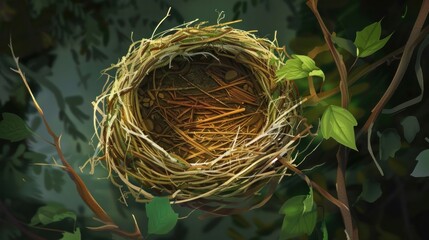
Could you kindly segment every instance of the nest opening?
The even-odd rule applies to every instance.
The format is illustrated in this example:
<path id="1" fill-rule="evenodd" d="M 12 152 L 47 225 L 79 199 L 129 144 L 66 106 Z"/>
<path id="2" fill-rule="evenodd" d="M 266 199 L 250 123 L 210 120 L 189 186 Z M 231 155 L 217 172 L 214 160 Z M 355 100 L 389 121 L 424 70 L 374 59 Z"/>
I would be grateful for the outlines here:
<path id="1" fill-rule="evenodd" d="M 173 59 L 169 65 L 152 71 L 143 80 L 139 87 L 138 94 L 142 124 L 152 140 L 156 142 L 169 153 L 180 159 L 187 164 L 192 164 L 204 163 L 220 156 L 232 146 L 234 141 L 243 142 L 257 136 L 261 130 L 267 116 L 267 99 L 262 93 L 261 86 L 246 66 L 237 62 L 230 56 L 215 54 L 198 55 L 191 58 L 177 57 Z"/>

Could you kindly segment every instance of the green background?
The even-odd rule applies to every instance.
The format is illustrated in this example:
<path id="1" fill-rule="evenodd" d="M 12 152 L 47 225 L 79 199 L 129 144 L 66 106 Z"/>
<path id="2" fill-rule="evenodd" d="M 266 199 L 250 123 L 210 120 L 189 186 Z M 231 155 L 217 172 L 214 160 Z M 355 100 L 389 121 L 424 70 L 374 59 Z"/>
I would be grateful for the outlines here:
<path id="1" fill-rule="evenodd" d="M 237 19 L 244 21 L 233 26 L 247 30 L 257 30 L 257 36 L 273 39 L 275 30 L 280 45 L 285 45 L 288 53 L 306 54 L 314 47 L 323 44 L 323 37 L 316 20 L 303 0 L 282 1 L 272 0 L 199 1 L 195 0 L 160 1 L 66 0 L 62 1 L 46 0 L 35 1 L 17 0 L 1 0 L 0 5 L 0 112 L 11 112 L 19 115 L 41 136 L 49 138 L 21 81 L 9 68 L 14 66 L 8 46 L 10 40 L 41 106 L 54 131 L 62 134 L 62 148 L 69 162 L 77 171 L 95 151 L 89 143 L 93 138 L 92 107 L 91 103 L 100 92 L 106 80 L 99 72 L 126 54 L 132 39 L 149 38 L 158 22 L 165 16 L 168 7 L 172 7 L 171 16 L 159 27 L 160 31 L 197 18 L 215 25 L 220 11 L 226 15 L 222 22 Z M 429 185 L 427 178 L 417 178 L 410 176 L 416 164 L 416 156 L 429 145 L 424 138 L 429 136 L 427 124 L 429 118 L 427 94 L 422 102 L 393 115 L 382 115 L 376 123 L 372 140 L 376 155 L 379 151 L 377 132 L 394 131 L 401 137 L 401 147 L 394 156 L 381 161 L 386 176 L 380 176 L 367 151 L 365 136 L 356 143 L 360 151 L 352 153 L 347 172 L 347 181 L 352 212 L 358 223 L 361 239 L 428 239 Z M 23 224 L 29 223 L 39 207 L 51 202 L 60 203 L 78 215 L 77 226 L 81 227 L 82 239 L 112 239 L 110 233 L 94 233 L 84 228 L 97 225 L 90 211 L 82 202 L 68 176 L 57 167 L 33 165 L 36 163 L 53 163 L 56 150 L 35 136 L 29 140 L 12 143 L 0 139 L 1 204 L 7 208 L 0 211 L 0 239 L 25 239 L 9 215 Z M 284 178 L 270 202 L 262 208 L 240 215 L 228 217 L 198 219 L 203 213 L 196 211 L 181 221 L 168 236 L 149 236 L 150 239 L 278 239 L 283 216 L 277 213 L 284 201 L 293 196 L 308 192 L 306 185 L 298 176 Z M 373 56 L 360 60 L 358 65 L 373 62 L 405 44 L 421 1 L 319 0 L 319 8 L 328 28 L 339 36 L 353 40 L 355 32 L 376 21 L 382 20 L 382 37 L 395 32 L 387 46 Z M 143 205 L 128 200 L 128 206 L 119 203 L 120 192 L 109 182 L 105 169 L 97 167 L 94 175 L 90 175 L 88 166 L 80 173 L 95 197 L 122 227 L 132 230 L 132 213 L 136 216 L 143 233 L 147 224 Z M 368 75 L 352 88 L 351 110 L 361 126 L 390 81 L 399 61 L 393 60 Z M 334 194 L 336 166 L 334 141 L 327 140 L 309 156 L 301 167 L 314 180 Z M 315 198 L 319 214 L 319 222 L 310 239 L 321 239 L 320 220 L 326 220 L 330 239 L 343 239 L 344 228 L 337 208 L 316 194 Z M 389 103 L 391 107 L 420 94 L 413 69 L 415 61 L 413 57 L 402 85 Z M 421 129 L 412 143 L 406 143 L 400 122 L 407 116 L 417 116 Z M 337 77 L 330 55 L 322 53 L 315 60 L 327 76 L 326 88 L 335 86 Z M 339 102 L 338 95 L 306 111 L 306 117 L 316 123 L 326 105 Z M 49 239 L 59 239 L 58 233 L 28 228 Z M 74 222 L 66 221 L 49 227 L 67 230 L 73 229 Z M 191 210 L 174 206 L 180 217 L 188 216 Z M 353 62 L 353 57 L 344 53 L 346 63 Z M 306 95 L 305 85 L 298 83 L 302 95 Z M 428 66 L 427 58 L 422 57 L 422 66 Z M 429 68 L 423 67 L 425 77 Z"/>

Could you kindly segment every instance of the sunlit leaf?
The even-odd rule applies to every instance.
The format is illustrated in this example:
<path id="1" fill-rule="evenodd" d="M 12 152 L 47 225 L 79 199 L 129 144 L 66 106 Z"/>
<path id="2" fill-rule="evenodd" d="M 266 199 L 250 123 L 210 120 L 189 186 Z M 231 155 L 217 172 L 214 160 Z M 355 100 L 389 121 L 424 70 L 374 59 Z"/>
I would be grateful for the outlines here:
<path id="1" fill-rule="evenodd" d="M 395 157 L 395 153 L 400 149 L 401 145 L 401 139 L 396 129 L 390 128 L 385 130 L 380 134 L 379 135 L 380 140 L 379 147 L 379 156 L 381 160 L 386 160 L 390 157 Z"/>
<path id="2" fill-rule="evenodd" d="M 171 206 L 168 198 L 164 197 L 154 197 L 151 202 L 146 204 L 146 209 L 148 220 L 148 234 L 166 234 L 172 230 L 175 226 L 177 222 L 178 218 L 178 214 L 174 212 Z"/>
<path id="3" fill-rule="evenodd" d="M 47 205 L 40 207 L 32 218 L 30 224 L 32 226 L 39 224 L 46 225 L 50 223 L 57 222 L 67 218 L 70 218 L 76 221 L 76 215 L 73 211 L 68 210 L 61 205 L 56 203 L 51 203 Z"/>
<path id="4" fill-rule="evenodd" d="M 404 136 L 407 142 L 410 143 L 413 141 L 417 133 L 420 132 L 420 126 L 418 120 L 415 116 L 408 116 L 401 121 L 401 125 L 403 126 L 404 134 Z"/>
<path id="5" fill-rule="evenodd" d="M 321 123 L 321 132 L 324 138 L 327 139 L 331 137 L 338 142 L 352 149 L 357 150 L 355 140 L 354 126 L 358 124 L 354 117 L 348 110 L 338 106 L 330 105 L 325 111 L 322 116 Z"/>
<path id="6" fill-rule="evenodd" d="M 382 194 L 382 192 L 380 184 L 378 182 L 370 181 L 365 181 L 363 182 L 362 191 L 359 197 L 367 202 L 371 203 L 376 201 Z"/>
<path id="7" fill-rule="evenodd" d="M 31 135 L 32 133 L 31 131 L 26 124 L 23 119 L 21 119 L 18 115 L 11 113 L 10 113 L 4 112 L 6 113 L 2 113 L 3 120 L 0 121 L 0 138 L 3 139 L 10 140 L 8 141 L 14 142 L 19 141 L 25 139 Z"/>
<path id="8" fill-rule="evenodd" d="M 63 240 L 81 240 L 81 233 L 79 228 L 77 228 L 73 233 L 65 232 L 64 233 L 62 238 L 60 239 Z"/>
<path id="9" fill-rule="evenodd" d="M 276 75 L 281 82 L 284 79 L 289 80 L 293 80 L 305 78 L 309 76 L 314 76 L 321 77 L 324 81 L 325 76 L 322 70 L 316 66 L 314 60 L 307 56 L 303 55 L 292 55 L 292 59 L 288 59 L 283 67 L 280 68 L 276 73 Z"/>
<path id="10" fill-rule="evenodd" d="M 411 172 L 411 176 L 416 177 L 428 177 L 429 175 L 429 149 L 426 149 L 419 153 L 419 154 L 416 158 L 417 162 L 418 161 L 412 173 Z"/>
<path id="11" fill-rule="evenodd" d="M 366 27 L 362 30 L 357 32 L 356 37 L 354 43 L 357 48 L 357 57 L 366 57 L 374 53 L 382 48 L 387 42 L 390 38 L 392 34 L 380 40 L 381 34 L 381 21 L 372 24 Z"/>

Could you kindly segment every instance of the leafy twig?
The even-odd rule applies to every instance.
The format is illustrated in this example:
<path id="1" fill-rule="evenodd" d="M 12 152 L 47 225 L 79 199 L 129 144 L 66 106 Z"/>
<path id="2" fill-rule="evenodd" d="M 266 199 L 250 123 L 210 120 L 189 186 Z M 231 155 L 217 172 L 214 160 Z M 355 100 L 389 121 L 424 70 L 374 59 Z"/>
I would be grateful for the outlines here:
<path id="1" fill-rule="evenodd" d="M 390 61 L 397 56 L 402 54 L 405 48 L 401 47 L 387 55 L 375 62 L 363 67 L 356 69 L 349 75 L 348 82 L 349 86 L 353 85 L 356 81 L 385 63 Z M 308 105 L 313 105 L 316 103 L 326 99 L 340 92 L 340 87 L 336 87 L 326 91 L 321 92 L 316 96 L 310 96 L 305 104 Z M 418 37 L 414 41 L 413 45 L 416 45 L 422 41 L 429 33 L 429 26 L 426 26 L 420 33 Z"/>
<path id="2" fill-rule="evenodd" d="M 347 70 L 344 62 L 341 56 L 336 49 L 331 38 L 331 34 L 324 23 L 324 22 L 318 11 L 317 6 L 318 0 L 308 0 L 306 3 L 310 9 L 311 9 L 317 20 L 323 33 L 325 41 L 330 51 L 335 63 L 340 76 L 339 88 L 341 93 L 341 106 L 346 109 L 347 109 L 349 102 L 349 93 L 347 77 Z M 345 172 L 348 156 L 348 149 L 342 145 L 338 148 L 337 157 L 338 164 L 337 171 L 337 192 L 339 200 L 347 207 L 347 209 L 341 208 L 340 209 L 343 219 L 345 225 L 346 233 L 348 236 L 355 240 L 358 240 L 357 230 L 354 226 L 350 211 L 348 208 L 349 206 L 347 193 L 345 181 Z"/>
<path id="3" fill-rule="evenodd" d="M 338 208 L 343 209 L 346 211 L 349 211 L 349 209 L 345 204 L 334 197 L 328 192 L 316 183 L 311 180 L 301 171 L 283 158 L 280 158 L 280 162 L 289 169 L 297 174 L 309 185 L 315 189 L 323 196 L 329 201 L 338 207 Z"/>
<path id="4" fill-rule="evenodd" d="M 331 34 L 324 23 L 324 22 L 319 13 L 317 7 L 318 0 L 308 0 L 306 4 L 308 5 L 317 19 L 323 33 L 325 40 L 333 58 L 340 75 L 340 87 L 343 93 L 342 96 L 342 106 L 346 108 L 349 100 L 347 77 L 347 70 L 343 60 L 341 56 L 336 49 L 331 38 Z"/>
<path id="5" fill-rule="evenodd" d="M 382 97 L 373 109 L 371 114 L 367 120 L 362 128 L 357 135 L 357 139 L 363 134 L 367 132 L 371 124 L 375 122 L 384 107 L 393 95 L 402 80 L 412 56 L 415 47 L 416 47 L 415 43 L 421 32 L 426 19 L 429 12 L 429 0 L 423 0 L 420 10 L 409 37 L 404 48 L 404 51 L 400 60 L 399 64 L 392 81 Z"/>
<path id="6" fill-rule="evenodd" d="M 10 69 L 20 76 L 27 89 L 38 112 L 48 132 L 52 139 L 58 155 L 61 161 L 65 168 L 63 168 L 69 175 L 75 184 L 78 192 L 82 199 L 95 215 L 107 226 L 115 226 L 117 227 L 110 230 L 116 234 L 127 237 L 132 238 L 142 239 L 140 231 L 137 226 L 135 232 L 131 233 L 126 232 L 118 228 L 111 218 L 99 204 L 92 195 L 81 178 L 80 177 L 67 161 L 65 158 L 61 148 L 61 135 L 55 134 L 48 123 L 46 118 L 42 109 L 35 98 L 26 78 L 19 65 L 19 58 L 15 57 L 11 41 L 9 47 L 10 47 L 13 58 L 16 65 L 16 69 Z"/>

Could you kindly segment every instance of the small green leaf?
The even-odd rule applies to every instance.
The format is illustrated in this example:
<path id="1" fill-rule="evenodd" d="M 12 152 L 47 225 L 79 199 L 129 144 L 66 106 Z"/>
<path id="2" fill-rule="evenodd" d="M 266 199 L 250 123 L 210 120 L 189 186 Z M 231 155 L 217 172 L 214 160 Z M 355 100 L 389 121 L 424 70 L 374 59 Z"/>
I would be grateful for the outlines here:
<path id="1" fill-rule="evenodd" d="M 305 202 L 309 195 L 300 195 L 291 198 L 284 203 L 280 211 L 280 213 L 285 215 L 282 226 L 280 234 L 280 238 L 281 240 L 294 238 L 305 234 L 310 235 L 313 231 L 317 221 L 317 208 L 313 205 L 311 209 L 304 211 L 305 207 Z"/>
<path id="2" fill-rule="evenodd" d="M 366 57 L 372 54 L 381 49 L 385 45 L 392 35 L 392 34 L 380 40 L 381 32 L 381 21 L 372 24 L 366 27 L 362 30 L 357 32 L 356 37 L 354 43 L 357 48 L 357 57 Z"/>
<path id="3" fill-rule="evenodd" d="M 325 76 L 322 70 L 318 69 L 320 70 L 314 70 L 310 72 L 309 71 L 309 76 L 315 76 L 320 77 L 324 80 L 325 80 Z"/>
<path id="4" fill-rule="evenodd" d="M 284 79 L 289 80 L 293 80 L 305 78 L 309 76 L 316 76 L 321 77 L 324 81 L 325 76 L 322 70 L 316 66 L 314 60 L 307 56 L 303 55 L 292 55 L 292 59 L 288 59 L 283 67 L 281 67 L 276 73 L 276 77 L 277 75 L 279 81 Z"/>
<path id="5" fill-rule="evenodd" d="M 419 154 L 416 158 L 417 162 L 418 161 L 412 173 L 411 172 L 411 176 L 416 177 L 428 177 L 429 175 L 429 149 L 426 149 L 419 153 Z"/>
<path id="6" fill-rule="evenodd" d="M 390 157 L 395 157 L 395 153 L 400 149 L 401 145 L 401 139 L 396 129 L 391 128 L 384 130 L 379 136 L 380 140 L 379 149 L 379 156 L 381 160 L 386 160 Z"/>
<path id="7" fill-rule="evenodd" d="M 46 225 L 53 222 L 57 222 L 62 220 L 66 218 L 72 218 L 75 222 L 76 220 L 76 214 L 73 212 L 68 210 L 61 205 L 56 203 L 52 203 L 45 206 L 40 207 L 32 218 L 30 224 L 32 226 L 39 224 Z"/>
<path id="8" fill-rule="evenodd" d="M 148 220 L 148 234 L 166 234 L 172 230 L 176 224 L 178 219 L 178 214 L 174 212 L 171 206 L 168 198 L 164 197 L 154 197 L 151 202 L 146 204 L 146 209 Z"/>
<path id="9" fill-rule="evenodd" d="M 304 78 L 308 76 L 308 72 L 303 71 L 302 66 L 302 62 L 298 59 L 288 59 L 283 67 L 278 70 L 276 74 L 279 80 L 285 79 L 288 80 L 292 80 Z"/>
<path id="10" fill-rule="evenodd" d="M 321 123 L 321 132 L 324 138 L 327 139 L 331 137 L 341 144 L 357 151 L 355 140 L 354 126 L 356 126 L 357 122 L 353 115 L 346 109 L 334 105 L 330 105 L 325 111 L 322 116 Z"/>
<path id="11" fill-rule="evenodd" d="M 65 232 L 64 233 L 62 238 L 60 239 L 63 240 L 81 240 L 81 233 L 79 228 L 77 228 L 73 233 Z"/>
<path id="12" fill-rule="evenodd" d="M 12 142 L 16 142 L 24 139 L 28 137 L 32 134 L 32 132 L 28 127 L 24 121 L 17 115 L 12 113 L 8 113 L 6 112 L 2 114 L 3 119 L 4 120 L 0 121 L 0 138 L 8 140 Z"/>
<path id="13" fill-rule="evenodd" d="M 335 44 L 342 48 L 354 56 L 356 56 L 356 48 L 355 44 L 351 40 L 335 36 L 332 36 L 331 38 Z"/>
<path id="14" fill-rule="evenodd" d="M 417 133 L 420 132 L 420 126 L 418 120 L 415 116 L 408 116 L 401 121 L 401 125 L 403 126 L 404 134 L 404 136 L 407 142 L 410 143 L 413 141 Z"/>
<path id="15" fill-rule="evenodd" d="M 382 194 L 382 192 L 380 184 L 378 182 L 370 181 L 365 181 L 363 182 L 362 191 L 359 197 L 367 202 L 372 203 L 376 201 Z"/>

